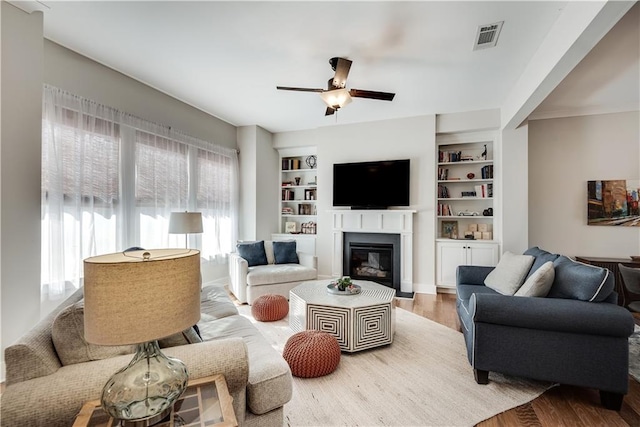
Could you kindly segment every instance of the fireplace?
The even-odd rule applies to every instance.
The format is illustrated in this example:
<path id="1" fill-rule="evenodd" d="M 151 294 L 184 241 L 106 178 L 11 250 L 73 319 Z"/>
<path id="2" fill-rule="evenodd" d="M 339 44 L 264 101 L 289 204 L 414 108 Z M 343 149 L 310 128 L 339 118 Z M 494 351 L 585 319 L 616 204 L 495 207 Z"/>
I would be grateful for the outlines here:
<path id="1" fill-rule="evenodd" d="M 343 236 L 343 274 L 357 280 L 369 280 L 395 289 L 398 294 L 401 290 L 400 270 L 401 242 L 400 234 L 345 232 Z"/>
<path id="2" fill-rule="evenodd" d="M 389 244 L 393 245 L 393 271 L 391 285 L 396 291 L 397 296 L 411 298 L 413 294 L 413 215 L 417 212 L 413 210 L 397 210 L 393 209 L 381 210 L 359 210 L 337 209 L 331 211 L 332 216 L 331 277 L 338 277 L 349 273 L 350 267 L 344 268 L 350 261 L 350 255 L 349 243 L 353 242 L 368 245 L 373 244 L 384 245 Z M 435 293 L 435 285 L 432 292 Z M 389 235 L 394 236 L 389 239 Z"/>

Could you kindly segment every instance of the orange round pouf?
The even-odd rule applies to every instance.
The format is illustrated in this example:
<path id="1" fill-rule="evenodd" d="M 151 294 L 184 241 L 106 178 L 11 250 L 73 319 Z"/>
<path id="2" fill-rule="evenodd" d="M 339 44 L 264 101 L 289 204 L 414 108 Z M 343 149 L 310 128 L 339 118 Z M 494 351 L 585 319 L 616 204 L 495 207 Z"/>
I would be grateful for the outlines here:
<path id="1" fill-rule="evenodd" d="M 261 296 L 256 299 L 251 307 L 252 316 L 258 321 L 267 322 L 281 320 L 288 314 L 289 309 L 289 305 L 287 300 L 284 296 L 271 294 L 267 294 Z"/>
<path id="2" fill-rule="evenodd" d="M 283 352 L 283 356 L 289 365 L 293 375 L 297 377 L 310 378 L 319 377 L 332 373 L 337 367 L 340 361 L 341 351 L 338 343 L 335 337 L 328 333 L 315 330 L 309 330 L 294 334 L 286 342 Z"/>

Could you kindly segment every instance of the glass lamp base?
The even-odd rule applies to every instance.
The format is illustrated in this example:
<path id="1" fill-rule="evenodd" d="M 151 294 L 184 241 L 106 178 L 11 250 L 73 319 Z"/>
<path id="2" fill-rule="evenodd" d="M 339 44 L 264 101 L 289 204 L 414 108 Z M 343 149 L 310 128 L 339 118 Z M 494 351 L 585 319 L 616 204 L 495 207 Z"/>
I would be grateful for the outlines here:
<path id="1" fill-rule="evenodd" d="M 137 351 L 129 365 L 116 373 L 109 379 L 103 389 L 101 401 L 103 409 L 113 418 L 124 421 L 124 425 L 140 427 L 153 425 L 166 417 L 170 412 L 173 404 L 181 395 L 187 387 L 188 373 L 186 366 L 180 360 L 166 356 L 161 352 L 157 340 L 137 345 Z"/>

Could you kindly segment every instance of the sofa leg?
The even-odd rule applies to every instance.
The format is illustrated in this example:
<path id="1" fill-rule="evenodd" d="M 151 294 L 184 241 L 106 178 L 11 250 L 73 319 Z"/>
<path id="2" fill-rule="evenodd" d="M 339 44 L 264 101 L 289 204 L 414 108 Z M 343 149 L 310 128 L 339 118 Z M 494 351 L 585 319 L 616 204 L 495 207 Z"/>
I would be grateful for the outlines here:
<path id="1" fill-rule="evenodd" d="M 489 372 L 490 371 L 475 369 L 474 367 L 474 377 L 477 384 L 488 384 L 489 382 L 488 376 Z"/>
<path id="2" fill-rule="evenodd" d="M 599 392 L 602 406 L 610 410 L 620 411 L 622 404 L 624 395 L 620 393 L 609 392 L 600 390 Z"/>

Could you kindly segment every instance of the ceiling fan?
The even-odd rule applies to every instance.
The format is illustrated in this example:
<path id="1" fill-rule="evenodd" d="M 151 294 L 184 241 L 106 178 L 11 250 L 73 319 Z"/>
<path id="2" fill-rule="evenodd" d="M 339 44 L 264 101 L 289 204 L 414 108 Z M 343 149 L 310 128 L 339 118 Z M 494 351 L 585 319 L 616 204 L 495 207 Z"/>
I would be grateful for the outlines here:
<path id="1" fill-rule="evenodd" d="M 344 58 L 334 57 L 328 60 L 335 73 L 334 77 L 328 80 L 328 89 L 277 86 L 277 90 L 283 90 L 309 92 L 315 92 L 320 94 L 320 96 L 327 105 L 325 116 L 334 114 L 339 109 L 350 103 L 353 97 L 366 98 L 379 100 L 392 101 L 396 93 L 383 92 L 357 89 L 346 89 L 346 82 L 352 61 Z"/>

